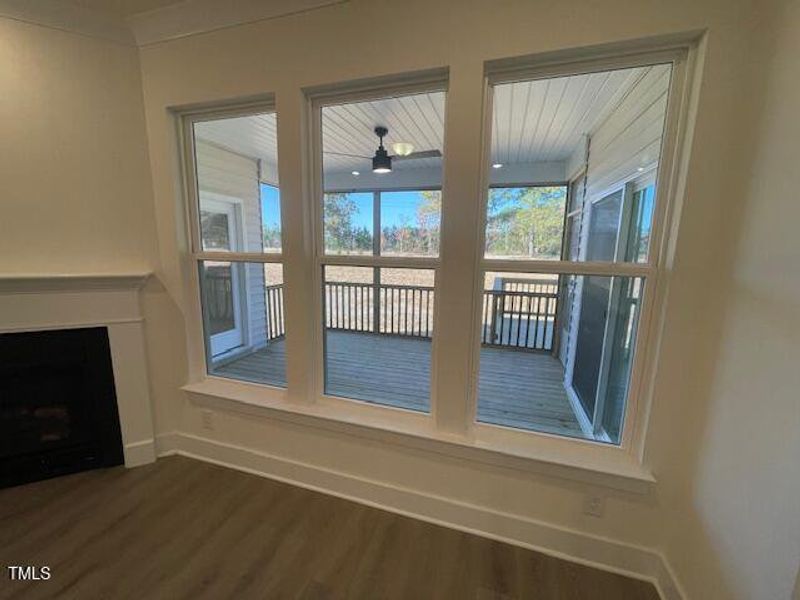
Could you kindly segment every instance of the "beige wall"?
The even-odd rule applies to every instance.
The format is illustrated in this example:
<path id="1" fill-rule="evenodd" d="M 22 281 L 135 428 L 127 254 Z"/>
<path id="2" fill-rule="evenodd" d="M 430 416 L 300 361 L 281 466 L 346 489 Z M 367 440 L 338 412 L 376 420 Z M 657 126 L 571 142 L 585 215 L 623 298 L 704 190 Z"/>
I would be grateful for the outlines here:
<path id="1" fill-rule="evenodd" d="M 134 46 L 0 17 L 0 208 L 0 274 L 49 274 L 114 273 L 155 271 L 159 258 L 154 214 L 138 50 Z M 148 361 L 169 362 L 183 353 L 182 316 L 156 279 L 147 284 L 143 306 L 148 334 Z M 151 368 L 151 393 L 158 417 L 174 406 L 180 375 Z M 171 393 L 172 402 L 163 399 Z"/>
<path id="2" fill-rule="evenodd" d="M 674 447 L 685 446 L 672 455 L 678 493 L 667 503 L 670 527 L 667 543 L 671 560 L 694 597 L 789 598 L 800 559 L 800 293 L 800 246 L 795 228 L 800 219 L 798 164 L 800 160 L 800 69 L 800 4 L 787 2 L 772 22 L 764 22 L 770 36 L 752 48 L 755 57 L 750 66 L 761 73 L 747 92 L 759 106 L 760 114 L 753 119 L 756 131 L 739 142 L 751 156 L 753 163 L 743 165 L 737 195 L 745 198 L 717 215 L 718 224 L 707 230 L 709 243 L 714 239 L 713 232 L 725 228 L 735 237 L 735 250 L 714 284 L 719 289 L 712 296 L 720 308 L 711 344 L 708 371 L 692 388 L 681 390 L 685 400 L 679 403 L 696 422 L 685 435 L 678 432 L 678 421 L 673 424 Z M 731 195 L 721 195 L 727 203 Z"/>
<path id="3" fill-rule="evenodd" d="M 0 20 L 0 69 L 4 157 L 0 163 L 4 217 L 0 224 L 0 268 L 4 271 L 100 271 L 155 267 L 159 278 L 144 291 L 149 360 L 158 431 L 165 433 L 176 429 L 360 477 L 427 492 L 589 534 L 664 550 L 691 598 L 780 598 L 793 585 L 798 555 L 797 399 L 798 265 L 796 180 L 798 14 L 768 15 L 746 0 L 607 1 L 573 0 L 556 3 L 504 0 L 495 2 L 352 0 L 348 4 L 147 46 L 140 51 L 148 148 L 142 122 L 137 58 L 132 48 Z M 645 457 L 659 481 L 650 495 L 608 492 L 605 517 L 598 519 L 581 514 L 587 486 L 541 475 L 471 463 L 261 417 L 221 411 L 214 432 L 203 430 L 199 410 L 178 389 L 188 379 L 184 316 L 196 302 L 183 294 L 188 270 L 174 126 L 166 107 L 275 92 L 279 111 L 281 179 L 286 219 L 302 220 L 301 86 L 450 65 L 451 87 L 464 101 L 447 114 L 454 145 L 474 144 L 484 60 L 633 38 L 707 29 L 683 209 L 669 276 L 669 297 Z M 308 342 L 307 320 L 291 306 L 295 320 L 290 347 Z M 307 240 L 287 239 L 287 254 L 301 260 L 308 256 Z M 288 286 L 307 284 L 307 273 L 287 273 Z M 155 205 L 155 222 L 150 213 L 148 147 Z M 459 166 L 473 165 L 466 155 Z M 304 373 L 288 373 L 300 382 Z"/>
<path id="4" fill-rule="evenodd" d="M 0 201 L 3 211 L 0 221 L 0 272 L 79 273 L 149 269 L 157 254 L 154 235 L 151 182 L 148 166 L 139 63 L 136 48 L 6 19 L 0 19 L 0 149 Z"/>

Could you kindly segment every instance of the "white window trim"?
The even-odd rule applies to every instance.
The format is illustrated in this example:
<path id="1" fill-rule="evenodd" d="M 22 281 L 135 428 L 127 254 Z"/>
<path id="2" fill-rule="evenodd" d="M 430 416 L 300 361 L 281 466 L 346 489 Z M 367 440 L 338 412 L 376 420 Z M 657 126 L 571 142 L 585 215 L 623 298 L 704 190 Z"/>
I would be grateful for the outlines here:
<path id="1" fill-rule="evenodd" d="M 262 113 L 275 113 L 275 104 L 272 95 L 250 101 L 224 103 L 173 109 L 176 116 L 181 166 L 181 181 L 184 199 L 183 205 L 185 222 L 187 230 L 187 249 L 182 261 L 182 275 L 187 292 L 186 303 L 187 347 L 189 362 L 189 382 L 210 381 L 222 379 L 209 373 L 208 368 L 214 361 L 206 344 L 204 331 L 206 326 L 201 299 L 200 266 L 204 260 L 243 263 L 284 263 L 283 252 L 258 253 L 241 251 L 242 239 L 236 239 L 236 251 L 203 251 L 202 246 L 202 234 L 200 228 L 200 191 L 198 187 L 195 145 L 193 129 L 195 123 Z M 245 224 L 241 198 L 204 190 L 203 195 L 215 202 L 222 202 L 234 205 L 236 209 L 237 228 L 243 236 Z M 263 384 L 264 393 L 277 398 L 286 398 L 286 388 Z M 243 342 L 247 334 L 247 315 L 243 315 Z"/>
<path id="2" fill-rule="evenodd" d="M 313 327 L 313 344 L 314 364 L 311 402 L 317 402 L 349 412 L 361 413 L 367 418 L 385 411 L 386 422 L 420 423 L 425 430 L 435 429 L 437 352 L 437 324 L 440 302 L 434 302 L 431 350 L 430 412 L 426 413 L 397 407 L 369 403 L 355 399 L 330 395 L 325 392 L 325 366 L 323 325 L 322 316 L 325 310 L 323 296 L 319 291 L 323 289 L 323 270 L 325 266 L 341 266 L 426 269 L 434 271 L 434 288 L 438 291 L 439 281 L 440 256 L 431 257 L 417 256 L 411 257 L 372 255 L 342 255 L 325 253 L 324 229 L 324 188 L 322 162 L 322 109 L 327 106 L 384 98 L 389 96 L 442 91 L 447 93 L 447 78 L 443 71 L 435 71 L 420 76 L 353 85 L 337 85 L 307 92 L 310 125 L 311 203 L 313 250 L 314 313 L 317 317 Z M 435 188 L 443 192 L 443 185 Z M 432 189 L 429 185 L 418 189 Z M 368 193 L 375 190 L 359 190 Z"/>
<path id="3" fill-rule="evenodd" d="M 655 480 L 643 460 L 643 445 L 666 294 L 666 277 L 661 277 L 646 298 L 647 305 L 640 318 L 639 337 L 630 388 L 635 391 L 636 402 L 629 402 L 622 445 L 614 446 L 584 440 L 477 423 L 474 418 L 460 431 L 445 431 L 439 427 L 436 415 L 440 402 L 435 393 L 438 366 L 432 358 L 431 415 L 322 395 L 322 312 L 317 309 L 312 344 L 301 360 L 316 373 L 304 402 L 291 398 L 286 389 L 210 376 L 206 373 L 202 327 L 197 262 L 205 258 L 219 259 L 219 253 L 187 252 L 184 267 L 187 313 L 187 341 L 190 367 L 189 381 L 183 388 L 194 403 L 206 403 L 257 417 L 276 418 L 313 427 L 325 428 L 384 442 L 525 471 L 532 471 L 630 491 L 647 492 Z M 686 161 L 677 152 L 688 152 L 684 140 L 694 113 L 691 85 L 697 52 L 697 36 L 687 34 L 656 42 L 641 41 L 605 46 L 599 59 L 597 50 L 572 50 L 526 58 L 487 62 L 483 89 L 487 90 L 490 78 L 550 77 L 579 72 L 634 66 L 643 62 L 675 61 L 662 146 L 657 208 L 650 251 L 657 253 L 656 267 L 634 264 L 607 265 L 592 263 L 572 263 L 568 271 L 575 274 L 650 275 L 657 269 L 665 269 L 675 236 L 671 221 L 672 213 L 679 211 Z M 356 85 L 351 84 L 306 90 L 307 112 L 298 116 L 306 131 L 304 168 L 311 185 L 303 189 L 304 227 L 313 234 L 313 244 L 320 248 L 321 153 L 319 119 L 312 108 L 315 101 L 335 102 L 337 94 L 348 101 L 385 96 L 387 92 L 431 91 L 431 81 L 443 80 L 441 68 L 423 76 L 385 78 Z M 274 98 L 252 102 L 177 110 L 184 170 L 183 184 L 186 198 L 196 198 L 195 182 L 186 172 L 194 173 L 192 146 L 185 127 L 194 120 L 274 111 Z M 326 256 L 324 264 L 421 267 L 439 269 L 441 259 L 419 258 Z M 284 262 L 283 254 L 225 253 L 225 260 L 283 263 L 285 269 L 314 268 L 313 297 L 321 282 L 321 264 L 319 255 Z M 475 274 L 487 267 L 497 271 L 532 270 L 544 273 L 564 272 L 563 265 L 546 261 L 485 261 L 482 252 L 476 254 Z M 466 414 L 475 415 L 476 361 L 470 367 L 473 393 L 467 398 L 446 398 L 445 403 L 464 403 Z M 184 203 L 190 239 L 198 239 L 196 206 L 191 200 Z M 485 204 L 489 162 L 484 156 L 477 193 Z M 477 343 L 479 310 L 475 306 L 474 351 L 480 351 Z M 287 233 L 299 235 L 300 231 L 287 232 L 285 210 L 281 209 L 284 246 Z M 483 231 L 478 227 L 476 245 L 483 249 Z M 446 210 L 442 214 L 442 235 L 448 216 Z M 292 323 L 286 322 L 287 338 L 291 335 Z M 484 111 L 484 119 L 490 119 L 491 109 Z M 435 335 L 432 356 L 437 356 Z M 447 182 L 443 181 L 443 194 L 447 193 Z"/>
<path id="4" fill-rule="evenodd" d="M 640 462 L 643 456 L 646 419 L 651 401 L 654 357 L 658 350 L 661 322 L 654 316 L 663 313 L 666 293 L 667 249 L 677 178 L 676 149 L 680 147 L 685 124 L 688 99 L 688 79 L 694 55 L 694 48 L 688 43 L 660 49 L 574 61 L 542 60 L 542 65 L 526 64 L 522 60 L 498 61 L 488 67 L 484 82 L 486 102 L 483 140 L 481 225 L 478 232 L 478 246 L 483 250 L 485 243 L 486 193 L 488 189 L 492 116 L 492 89 L 494 85 L 522 80 L 541 79 L 661 63 L 672 63 L 672 73 L 659 164 L 661 176 L 657 182 L 656 196 L 658 201 L 654 212 L 648 263 L 607 263 L 529 260 L 511 261 L 486 258 L 482 251 L 477 258 L 475 297 L 479 297 L 483 283 L 482 275 L 488 271 L 508 271 L 565 274 L 624 276 L 642 276 L 647 281 L 640 316 L 620 444 L 612 447 Z M 655 174 L 639 172 L 592 195 L 587 201 L 587 206 L 622 188 L 625 194 L 630 183 Z M 477 414 L 477 387 L 480 347 L 476 338 L 473 344 L 472 387 L 470 413 L 475 421 Z M 475 430 L 510 429 L 502 426 L 475 422 Z M 480 311 L 476 304 L 473 331 L 478 331 Z M 532 436 L 550 435 L 536 432 L 525 432 Z M 648 165 L 646 171 L 654 171 L 655 165 Z"/>

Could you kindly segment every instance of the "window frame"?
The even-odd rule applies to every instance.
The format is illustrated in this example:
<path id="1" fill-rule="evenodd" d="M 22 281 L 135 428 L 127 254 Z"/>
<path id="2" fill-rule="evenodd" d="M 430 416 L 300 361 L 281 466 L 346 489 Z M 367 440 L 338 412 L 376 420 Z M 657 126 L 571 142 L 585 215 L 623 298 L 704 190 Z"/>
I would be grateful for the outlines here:
<path id="1" fill-rule="evenodd" d="M 273 399 L 286 400 L 287 387 L 269 383 L 257 383 L 230 379 L 213 374 L 210 370 L 213 357 L 205 333 L 208 327 L 202 305 L 202 285 L 200 271 L 204 261 L 223 261 L 242 265 L 276 263 L 286 268 L 284 252 L 285 238 L 284 212 L 281 199 L 281 252 L 212 251 L 203 250 L 200 214 L 200 195 L 197 166 L 194 127 L 197 123 L 263 114 L 277 114 L 274 96 L 267 95 L 250 101 L 223 102 L 181 109 L 174 109 L 178 134 L 184 216 L 187 233 L 182 272 L 185 286 L 189 290 L 187 318 L 187 336 L 189 360 L 189 382 L 204 380 L 227 382 L 235 381 L 247 385 L 255 385 L 263 388 L 265 395 Z M 227 198 L 239 208 L 237 219 L 239 228 L 243 232 L 245 216 L 241 210 L 241 200 L 213 192 L 211 194 L 220 198 Z M 288 321 L 284 326 L 289 329 Z"/>
<path id="2" fill-rule="evenodd" d="M 376 239 L 373 230 L 373 254 L 329 254 L 325 253 L 324 218 L 324 176 L 322 158 L 322 109 L 327 106 L 383 99 L 394 96 L 436 92 L 448 93 L 448 73 L 438 70 L 427 74 L 397 78 L 393 81 L 381 82 L 359 82 L 306 91 L 309 129 L 311 225 L 312 242 L 314 317 L 312 340 L 313 363 L 312 386 L 312 402 L 346 414 L 351 413 L 393 419 L 398 425 L 427 430 L 435 429 L 437 406 L 436 382 L 437 364 L 437 326 L 440 303 L 434 300 L 431 352 L 429 412 L 425 413 L 409 409 L 328 394 L 325 390 L 324 277 L 324 266 L 349 266 L 353 267 L 429 269 L 434 271 L 434 298 L 438 296 L 441 261 L 441 243 L 437 256 L 387 256 L 380 254 L 380 238 Z M 377 198 L 376 191 L 407 191 L 413 188 L 390 188 L 379 190 L 341 190 L 337 189 L 328 192 L 355 191 L 373 194 L 373 208 Z M 435 189 L 444 195 L 445 189 L 443 180 L 439 186 L 414 186 L 413 191 Z M 441 233 L 445 217 L 443 210 L 439 224 Z M 380 217 L 379 212 L 373 214 L 373 224 Z"/>
<path id="3" fill-rule="evenodd" d="M 488 62 L 484 75 L 484 111 L 480 181 L 479 225 L 476 232 L 477 244 L 481 251 L 477 256 L 473 308 L 471 383 L 468 401 L 469 428 L 475 438 L 490 440 L 514 440 L 521 445 L 536 438 L 564 441 L 576 445 L 589 445 L 600 453 L 623 453 L 641 462 L 652 391 L 652 382 L 660 334 L 660 316 L 664 307 L 670 224 L 674 207 L 674 191 L 677 185 L 675 154 L 680 142 L 687 100 L 684 90 L 691 48 L 680 46 L 622 54 L 611 52 L 606 56 L 572 60 L 549 60 L 545 56 L 540 62 L 515 59 Z M 578 260 L 491 259 L 484 255 L 490 175 L 494 86 L 513 82 L 545 79 L 657 64 L 670 64 L 672 68 L 658 165 L 648 165 L 645 172 L 636 172 L 585 198 L 588 207 L 617 190 L 626 188 L 650 175 L 661 174 L 655 182 L 656 204 L 653 214 L 647 262 L 641 263 L 579 261 L 585 256 L 585 239 L 581 244 Z M 597 439 L 569 438 L 548 433 L 518 429 L 478 421 L 478 383 L 480 359 L 479 331 L 482 317 L 480 303 L 485 273 L 490 272 L 523 272 L 549 274 L 641 277 L 646 284 L 637 327 L 637 335 L 619 444 L 599 444 Z M 585 161 L 581 169 L 572 175 L 568 185 L 581 176 L 588 177 Z M 569 210 L 569 196 L 564 219 L 578 212 Z M 590 215 L 584 212 L 582 222 Z"/>
<path id="4" fill-rule="evenodd" d="M 176 300 L 185 312 L 189 374 L 183 389 L 194 403 L 246 415 L 337 432 L 489 465 L 577 480 L 595 485 L 642 493 L 656 480 L 643 460 L 644 440 L 668 279 L 662 275 L 648 295 L 648 322 L 639 321 L 639 339 L 652 335 L 653 341 L 638 344 L 636 359 L 643 365 L 632 374 L 630 386 L 642 390 L 634 418 L 626 420 L 626 437 L 619 446 L 476 423 L 477 362 L 474 355 L 468 360 L 453 361 L 444 348 L 438 350 L 439 338 L 464 340 L 465 335 L 454 336 L 452 318 L 445 333 L 438 314 L 444 307 L 437 296 L 434 318 L 438 329 L 432 341 L 430 415 L 322 395 L 322 312 L 320 256 L 322 179 L 320 112 L 315 119 L 314 103 L 381 98 L 389 94 L 432 91 L 432 82 L 448 92 L 443 168 L 440 254 L 435 260 L 437 294 L 442 292 L 441 264 L 449 265 L 449 283 L 464 288 L 469 273 L 470 305 L 476 322 L 469 332 L 477 343 L 480 311 L 473 300 L 478 296 L 485 241 L 483 237 L 489 166 L 485 133 L 489 130 L 488 79 L 536 74 L 542 79 L 571 73 L 634 66 L 643 62 L 673 62 L 673 69 L 661 154 L 661 174 L 656 192 L 659 230 L 651 230 L 650 250 L 659 247 L 658 268 L 666 272 L 676 240 L 672 217 L 680 211 L 697 90 L 699 39 L 694 33 L 487 61 L 470 69 L 459 67 L 451 78 L 449 67 L 347 82 L 300 88 L 301 99 L 290 89 L 276 112 L 273 94 L 248 99 L 170 107 L 177 133 L 183 198 L 176 210 L 179 222 L 178 261 L 183 295 Z M 291 211 L 281 205 L 282 252 L 274 253 L 225 255 L 227 259 L 284 264 L 284 281 L 290 281 L 303 323 L 287 323 L 287 367 L 288 389 L 208 375 L 206 368 L 197 262 L 190 240 L 199 238 L 192 143 L 188 143 L 186 122 L 275 111 L 283 128 L 277 142 L 283 151 L 285 189 L 291 193 Z M 429 268 L 432 259 L 381 257 L 379 261 L 363 256 L 357 258 L 360 266 Z M 469 392 L 437 397 L 440 369 L 446 388 L 467 377 Z M 483 156 L 479 162 L 476 132 L 458 132 L 468 115 L 477 115 L 475 127 L 483 132 Z M 457 275 L 453 276 L 453 249 L 475 251 Z M 457 195 L 466 202 L 467 216 L 448 212 L 447 196 Z M 571 262 L 570 273 L 585 274 L 598 265 Z M 460 183 L 450 176 L 457 165 L 462 171 L 466 165 L 475 165 Z M 328 256 L 325 264 L 353 264 L 347 258 Z M 538 272 L 556 272 L 553 260 L 537 266 Z M 641 266 L 620 264 L 619 269 L 635 276 Z M 503 269 L 493 264 L 492 270 L 520 270 L 516 262 Z M 452 153 L 447 152 L 448 139 L 457 141 Z M 483 95 L 482 106 L 478 104 L 479 86 Z M 477 228 L 462 226 L 479 220 Z M 451 79 L 457 95 L 449 93 Z M 468 351 L 480 352 L 476 342 Z"/>

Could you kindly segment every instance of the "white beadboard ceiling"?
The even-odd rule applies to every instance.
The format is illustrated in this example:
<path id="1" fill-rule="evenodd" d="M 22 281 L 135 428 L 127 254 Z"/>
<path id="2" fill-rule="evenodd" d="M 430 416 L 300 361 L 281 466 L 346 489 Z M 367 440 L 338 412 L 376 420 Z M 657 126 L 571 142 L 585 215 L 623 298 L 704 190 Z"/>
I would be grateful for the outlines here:
<path id="1" fill-rule="evenodd" d="M 580 146 L 583 135 L 592 134 L 651 67 L 637 68 L 577 75 L 566 77 L 510 83 L 496 86 L 493 101 L 492 161 L 507 164 L 556 161 L 566 160 Z"/>
<path id="2" fill-rule="evenodd" d="M 195 137 L 226 148 L 240 154 L 261 160 L 270 165 L 276 165 L 277 159 L 277 138 L 276 117 L 275 113 L 266 113 L 251 116 L 221 119 L 196 123 L 194 131 Z"/>
<path id="3" fill-rule="evenodd" d="M 436 92 L 324 107 L 322 111 L 323 141 L 323 164 L 326 172 L 333 171 L 370 170 L 371 160 L 379 141 L 373 130 L 376 125 L 382 125 L 388 128 L 389 132 L 383 141 L 388 153 L 393 154 L 391 145 L 396 142 L 410 142 L 414 147 L 414 152 L 436 150 L 443 152 L 445 97 L 445 92 Z M 396 161 L 392 167 L 400 170 L 419 168 L 441 167 L 441 158 L 424 158 L 404 161 Z M 341 156 L 342 153 L 357 156 Z"/>
<path id="4" fill-rule="evenodd" d="M 581 146 L 583 136 L 594 132 L 650 70 L 669 68 L 661 65 L 497 85 L 494 93 L 491 161 L 507 165 L 565 161 Z M 326 174 L 370 170 L 370 160 L 379 142 L 373 131 L 375 125 L 384 125 L 390 130 L 384 142 L 391 155 L 391 143 L 400 141 L 413 143 L 415 151 L 436 150 L 443 152 L 445 92 L 436 92 L 324 107 L 322 114 L 323 138 L 323 163 Z M 239 153 L 260 159 L 274 170 L 277 153 L 276 118 L 274 113 L 199 123 L 195 128 L 196 136 Z M 441 157 L 395 162 L 396 170 L 441 167 Z"/>

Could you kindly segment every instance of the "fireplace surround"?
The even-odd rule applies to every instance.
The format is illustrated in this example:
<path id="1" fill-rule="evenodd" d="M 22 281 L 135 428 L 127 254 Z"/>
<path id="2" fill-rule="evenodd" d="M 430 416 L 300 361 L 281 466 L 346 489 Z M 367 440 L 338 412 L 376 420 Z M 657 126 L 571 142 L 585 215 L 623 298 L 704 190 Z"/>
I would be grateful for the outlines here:
<path id="1" fill-rule="evenodd" d="M 52 382 L 35 381 L 24 393 L 35 398 L 45 398 L 65 390 L 77 390 L 79 408 L 91 410 L 79 420 L 65 421 L 65 403 L 40 401 L 39 414 L 27 421 L 28 432 L 17 431 L 14 443 L 17 449 L 43 435 L 50 449 L 71 447 L 92 456 L 87 461 L 97 466 L 124 463 L 128 468 L 155 461 L 154 423 L 150 397 L 140 296 L 149 273 L 127 273 L 66 275 L 54 274 L 0 275 L 0 344 L 8 343 L 17 334 L 30 334 L 27 363 L 20 354 L 16 367 L 23 367 L 17 378 L 36 373 L 54 375 Z M 67 442 L 70 427 L 78 425 L 102 423 L 101 439 L 89 443 L 84 431 Z M 33 366 L 44 354 L 49 344 L 58 353 L 76 356 L 57 358 L 48 365 Z M 13 361 L 3 361 L 1 375 L 7 377 L 14 368 Z M 54 476 L 64 464 L 40 464 Z M 12 467 L 33 474 L 34 465 Z M 3 446 L 3 457 L 7 459 L 14 449 Z M 104 453 L 97 451 L 99 442 L 111 447 Z M 11 384 L 0 384 L 0 393 L 8 393 Z M 93 392 L 87 392 L 87 382 L 99 384 Z M 59 332 L 66 336 L 65 341 L 54 342 Z M 0 407 L 11 405 L 12 401 L 2 401 Z M 13 468 L 6 462 L 4 470 L 10 472 Z"/>

